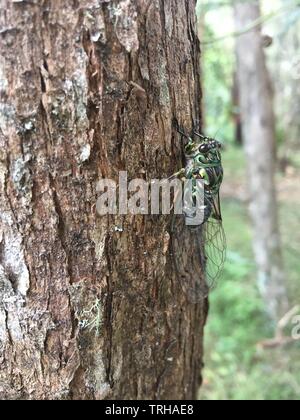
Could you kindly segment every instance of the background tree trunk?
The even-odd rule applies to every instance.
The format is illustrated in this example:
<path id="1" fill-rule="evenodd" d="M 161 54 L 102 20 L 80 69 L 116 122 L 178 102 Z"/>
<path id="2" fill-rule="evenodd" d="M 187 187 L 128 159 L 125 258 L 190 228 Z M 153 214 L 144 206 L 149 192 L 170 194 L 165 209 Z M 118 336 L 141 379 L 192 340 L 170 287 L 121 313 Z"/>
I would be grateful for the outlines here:
<path id="1" fill-rule="evenodd" d="M 273 23 L 274 31 L 278 36 L 280 44 L 280 48 L 276 49 L 271 56 L 272 73 L 274 78 L 276 95 L 275 108 L 278 119 L 277 125 L 284 138 L 284 147 L 281 152 L 282 162 L 282 169 L 285 170 L 293 158 L 299 144 L 300 132 L 300 123 L 299 119 L 300 107 L 300 58 L 299 54 L 300 42 L 300 22 L 297 18 L 297 7 L 289 16 L 287 20 L 275 20 Z M 287 3 L 282 0 L 280 2 L 281 7 L 285 7 Z M 282 112 L 283 108 L 287 112 Z"/>
<path id="2" fill-rule="evenodd" d="M 264 298 L 267 310 L 274 321 L 278 320 L 288 309 L 288 305 L 281 249 L 281 243 L 278 225 L 278 214 L 275 183 L 276 155 L 275 132 L 275 121 L 273 109 L 273 99 L 272 88 L 266 64 L 261 33 L 261 28 L 257 27 L 236 39 L 236 49 L 238 64 L 238 74 L 243 132 L 248 168 L 248 175 L 250 199 L 250 211 L 254 228 L 254 249 L 258 272 L 259 287 Z M 236 30 L 240 32 L 260 17 L 259 1 L 235 3 L 235 12 Z"/>
<path id="3" fill-rule="evenodd" d="M 195 30 L 195 2 L 178 0 L 94 1 L 17 1 L 0 0 L 0 96 L 0 182 L 1 190 L 0 253 L 0 399 L 136 399 L 195 398 L 200 381 L 203 329 L 207 312 L 207 302 L 190 303 L 177 282 L 170 250 L 170 217 L 97 217 L 95 210 L 95 182 L 103 176 L 117 180 L 119 170 L 127 170 L 129 179 L 141 177 L 147 179 L 169 176 L 182 166 L 182 152 L 179 137 L 171 127 L 174 116 L 189 130 L 200 117 L 199 46 Z M 201 272 L 200 261 L 188 269 Z M 190 255 L 188 247 L 182 251 Z"/>

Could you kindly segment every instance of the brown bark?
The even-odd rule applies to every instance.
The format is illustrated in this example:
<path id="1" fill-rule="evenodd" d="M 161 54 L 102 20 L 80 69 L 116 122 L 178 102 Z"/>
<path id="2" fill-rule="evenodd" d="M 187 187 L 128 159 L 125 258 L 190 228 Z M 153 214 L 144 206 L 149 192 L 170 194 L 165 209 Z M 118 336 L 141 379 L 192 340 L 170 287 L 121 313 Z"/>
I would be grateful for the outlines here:
<path id="1" fill-rule="evenodd" d="M 182 153 L 179 138 L 171 127 L 174 116 L 188 129 L 200 118 L 199 47 L 195 31 L 195 2 L 178 0 L 98 1 L 94 0 L 18 1 L 0 0 L 0 96 L 0 173 L 1 201 L 0 238 L 0 399 L 138 399 L 195 398 L 200 379 L 203 328 L 207 311 L 206 301 L 195 304 L 189 302 L 176 279 L 170 248 L 170 217 L 97 217 L 95 210 L 95 182 L 102 177 L 117 179 L 119 170 L 127 170 L 130 178 L 158 178 L 170 175 L 181 166 Z"/>
<path id="2" fill-rule="evenodd" d="M 238 75 L 244 143 L 247 160 L 248 181 L 250 200 L 250 212 L 254 229 L 254 239 L 253 243 L 258 271 L 258 282 L 261 293 L 265 301 L 266 308 L 272 319 L 276 322 L 288 311 L 288 303 L 281 248 L 281 242 L 278 223 L 278 209 L 275 180 L 276 158 L 275 120 L 273 106 L 273 95 L 271 82 L 266 64 L 266 60 L 263 48 L 263 40 L 260 27 L 257 26 L 242 36 L 237 37 L 236 46 L 238 65 Z M 235 3 L 235 13 L 236 29 L 239 33 L 259 19 L 260 15 L 259 1 Z"/>

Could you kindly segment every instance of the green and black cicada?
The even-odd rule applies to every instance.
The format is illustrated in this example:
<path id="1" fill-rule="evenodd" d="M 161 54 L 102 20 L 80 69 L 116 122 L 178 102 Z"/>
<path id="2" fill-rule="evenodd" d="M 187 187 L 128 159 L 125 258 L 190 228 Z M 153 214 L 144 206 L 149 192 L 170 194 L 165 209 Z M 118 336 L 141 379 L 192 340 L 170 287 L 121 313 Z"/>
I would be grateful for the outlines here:
<path id="1" fill-rule="evenodd" d="M 203 216 L 199 225 L 195 226 L 186 226 L 186 217 L 174 216 L 172 227 L 173 248 L 176 270 L 184 290 L 186 290 L 191 298 L 196 301 L 207 296 L 209 290 L 216 282 L 223 268 L 226 256 L 226 239 L 223 227 L 220 200 L 220 189 L 223 179 L 223 172 L 221 151 L 222 145 L 219 141 L 194 132 L 192 137 L 187 135 L 177 127 L 177 130 L 185 140 L 184 152 L 185 158 L 185 167 L 172 176 L 183 180 L 189 180 L 196 185 L 196 180 L 201 180 L 204 190 L 202 206 Z M 201 268 L 206 265 L 206 275 L 207 283 L 205 287 L 199 283 L 202 276 Z M 182 252 L 183 246 L 188 249 L 188 262 L 186 255 Z"/>

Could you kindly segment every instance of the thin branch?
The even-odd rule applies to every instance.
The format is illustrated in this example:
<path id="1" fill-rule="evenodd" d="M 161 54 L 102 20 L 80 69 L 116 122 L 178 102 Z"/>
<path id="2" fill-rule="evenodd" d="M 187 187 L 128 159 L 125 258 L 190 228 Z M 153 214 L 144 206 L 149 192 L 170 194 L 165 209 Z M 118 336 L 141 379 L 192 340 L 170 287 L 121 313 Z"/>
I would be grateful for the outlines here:
<path id="1" fill-rule="evenodd" d="M 287 6 L 283 6 L 276 11 L 260 17 L 252 22 L 241 31 L 235 31 L 231 33 L 210 40 L 204 41 L 203 40 L 202 45 L 208 45 L 225 40 L 229 38 L 233 38 L 241 36 L 251 31 L 264 23 L 273 19 L 279 17 L 279 15 L 286 13 L 291 10 L 299 7 L 298 5 L 292 4 L 294 5 Z"/>

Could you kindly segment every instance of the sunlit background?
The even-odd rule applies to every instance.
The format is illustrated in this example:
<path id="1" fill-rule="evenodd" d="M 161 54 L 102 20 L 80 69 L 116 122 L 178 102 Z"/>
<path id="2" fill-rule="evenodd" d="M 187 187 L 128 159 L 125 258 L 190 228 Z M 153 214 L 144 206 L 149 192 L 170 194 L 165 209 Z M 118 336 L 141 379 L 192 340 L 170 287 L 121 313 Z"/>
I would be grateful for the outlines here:
<path id="1" fill-rule="evenodd" d="M 235 43 L 240 34 L 235 33 L 234 17 L 232 1 L 213 0 L 209 1 L 199 0 L 197 7 L 199 32 L 202 43 L 202 77 L 204 101 L 203 108 L 205 133 L 225 142 L 224 163 L 226 176 L 222 191 L 222 208 L 227 241 L 227 260 L 224 272 L 210 298 L 210 314 L 206 330 L 204 385 L 200 393 L 200 398 L 210 400 L 228 399 L 233 400 L 265 399 L 272 400 L 298 400 L 300 396 L 300 342 L 291 338 L 294 325 L 300 312 L 300 284 L 299 280 L 300 266 L 299 252 L 300 236 L 299 222 L 300 218 L 300 141 L 300 7 L 297 1 L 265 0 L 261 2 L 261 19 L 264 47 L 274 92 L 274 106 L 276 117 L 276 143 L 278 151 L 276 175 L 285 276 L 291 314 L 276 325 L 271 322 L 258 288 L 252 240 L 252 225 L 248 213 L 248 203 L 246 161 L 240 129 L 239 106 L 235 86 L 236 63 Z"/>

